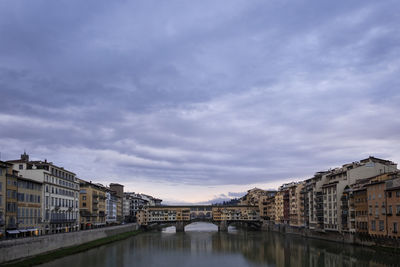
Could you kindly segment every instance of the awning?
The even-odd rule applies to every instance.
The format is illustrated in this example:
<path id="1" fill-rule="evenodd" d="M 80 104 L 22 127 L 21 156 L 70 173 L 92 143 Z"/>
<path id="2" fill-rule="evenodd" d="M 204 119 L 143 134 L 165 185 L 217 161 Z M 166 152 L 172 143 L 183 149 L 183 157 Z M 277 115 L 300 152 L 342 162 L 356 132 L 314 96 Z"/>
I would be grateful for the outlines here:
<path id="1" fill-rule="evenodd" d="M 18 234 L 21 232 L 17 230 L 7 230 L 7 233 L 10 234 Z"/>
<path id="2" fill-rule="evenodd" d="M 28 230 L 22 229 L 19 230 L 21 233 L 28 232 Z"/>
<path id="3" fill-rule="evenodd" d="M 37 231 L 37 229 L 35 228 L 29 228 L 31 229 L 28 229 L 26 230 L 31 232 L 32 231 Z"/>

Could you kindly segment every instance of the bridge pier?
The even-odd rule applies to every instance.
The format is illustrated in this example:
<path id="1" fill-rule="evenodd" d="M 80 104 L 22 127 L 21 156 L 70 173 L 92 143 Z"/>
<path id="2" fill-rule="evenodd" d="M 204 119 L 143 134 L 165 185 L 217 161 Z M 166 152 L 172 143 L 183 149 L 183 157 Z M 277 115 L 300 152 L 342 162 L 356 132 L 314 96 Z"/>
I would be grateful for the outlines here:
<path id="1" fill-rule="evenodd" d="M 218 231 L 223 232 L 228 232 L 228 225 L 227 221 L 223 220 L 225 221 L 220 221 L 218 225 Z"/>
<path id="2" fill-rule="evenodd" d="M 176 224 L 176 232 L 184 232 L 184 228 L 185 226 L 183 221 L 177 221 Z"/>

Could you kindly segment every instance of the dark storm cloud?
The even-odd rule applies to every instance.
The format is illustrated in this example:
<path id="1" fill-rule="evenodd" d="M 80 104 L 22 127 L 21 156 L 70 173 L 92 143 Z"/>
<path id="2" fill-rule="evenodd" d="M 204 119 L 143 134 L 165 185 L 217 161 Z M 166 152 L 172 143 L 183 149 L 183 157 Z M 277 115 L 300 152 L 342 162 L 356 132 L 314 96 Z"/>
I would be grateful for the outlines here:
<path id="1" fill-rule="evenodd" d="M 0 147 L 3 157 L 14 158 L 25 148 L 36 157 L 58 160 L 82 176 L 113 176 L 124 182 L 135 178 L 191 184 L 248 184 L 311 176 L 314 172 L 372 155 L 399 161 L 400 127 L 399 110 L 400 94 L 398 81 L 400 45 L 399 19 L 397 12 L 400 6 L 396 1 L 377 2 L 373 1 L 202 1 L 197 3 L 182 1 L 157 2 L 153 1 L 56 1 L 2 1 L 0 5 L 0 86 L 1 94 L 0 117 L 1 136 Z M 229 193 L 223 199 L 237 196 Z"/>

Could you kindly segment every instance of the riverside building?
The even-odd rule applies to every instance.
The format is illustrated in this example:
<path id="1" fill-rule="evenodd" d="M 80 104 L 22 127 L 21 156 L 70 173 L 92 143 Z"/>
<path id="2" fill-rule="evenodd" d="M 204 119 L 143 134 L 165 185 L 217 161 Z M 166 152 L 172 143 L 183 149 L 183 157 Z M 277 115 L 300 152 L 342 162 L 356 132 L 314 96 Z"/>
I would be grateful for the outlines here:
<path id="1" fill-rule="evenodd" d="M 18 215 L 17 213 L 18 223 L 18 229 L 23 236 L 27 236 L 38 235 L 40 230 L 42 230 L 42 200 L 43 202 L 42 193 L 42 183 L 34 180 L 22 177 L 18 177 L 17 205 Z"/>
<path id="2" fill-rule="evenodd" d="M 100 227 L 106 225 L 106 194 L 108 190 L 107 188 L 100 184 L 96 184 L 79 179 L 80 185 L 80 225 L 81 229 L 88 229 Z"/>
<path id="3" fill-rule="evenodd" d="M 74 173 L 45 160 L 43 161 L 30 161 L 28 155 L 24 152 L 19 160 L 12 160 L 8 162 L 13 164 L 13 168 L 21 175 L 37 182 L 42 183 L 41 206 L 42 229 L 38 231 L 40 233 L 53 233 L 74 231 L 79 230 L 79 183 Z"/>
<path id="4" fill-rule="evenodd" d="M 5 218 L 6 202 L 6 179 L 7 169 L 11 169 L 12 165 L 2 161 L 0 161 L 0 238 L 5 235 L 4 227 L 5 227 L 6 222 Z"/>

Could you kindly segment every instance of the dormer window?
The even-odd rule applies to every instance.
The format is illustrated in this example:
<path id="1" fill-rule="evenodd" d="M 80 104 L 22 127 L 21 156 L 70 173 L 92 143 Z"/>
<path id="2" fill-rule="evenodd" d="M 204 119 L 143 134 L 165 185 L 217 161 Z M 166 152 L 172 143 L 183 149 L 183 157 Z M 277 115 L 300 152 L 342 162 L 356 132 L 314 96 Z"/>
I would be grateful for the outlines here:
<path id="1" fill-rule="evenodd" d="M 22 170 L 23 170 L 23 164 L 19 164 L 19 169 Z"/>

